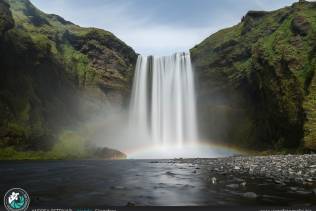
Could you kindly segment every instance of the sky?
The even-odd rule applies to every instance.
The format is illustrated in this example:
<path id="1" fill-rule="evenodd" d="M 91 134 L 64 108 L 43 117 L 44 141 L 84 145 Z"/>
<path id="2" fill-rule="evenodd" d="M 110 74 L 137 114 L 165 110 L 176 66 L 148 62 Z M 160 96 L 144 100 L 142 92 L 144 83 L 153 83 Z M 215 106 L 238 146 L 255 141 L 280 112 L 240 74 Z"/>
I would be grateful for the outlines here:
<path id="1" fill-rule="evenodd" d="M 30 0 L 34 5 L 43 11 L 50 14 L 56 14 L 78 25 L 85 27 L 97 27 L 111 32 L 130 46 L 138 53 L 145 55 L 169 55 L 178 52 L 186 51 L 198 44 L 213 33 L 221 29 L 232 26 L 238 23 L 248 10 L 264 10 L 268 11 L 291 5 L 296 0 L 48 0 Z"/>

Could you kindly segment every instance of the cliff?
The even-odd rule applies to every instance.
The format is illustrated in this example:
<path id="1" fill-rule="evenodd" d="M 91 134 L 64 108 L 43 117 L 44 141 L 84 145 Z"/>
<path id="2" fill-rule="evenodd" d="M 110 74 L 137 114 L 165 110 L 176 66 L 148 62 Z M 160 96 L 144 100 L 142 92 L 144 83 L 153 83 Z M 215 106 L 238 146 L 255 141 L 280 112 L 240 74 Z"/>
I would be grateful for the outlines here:
<path id="1" fill-rule="evenodd" d="M 198 105 L 201 131 L 205 139 L 210 139 L 241 147 L 263 150 L 274 150 L 293 149 L 316 150 L 316 112 L 315 108 L 316 84 L 315 74 L 316 64 L 316 2 L 299 1 L 291 6 L 271 12 L 255 11 L 248 12 L 242 19 L 240 23 L 230 28 L 224 29 L 212 35 L 190 50 L 198 82 Z"/>
<path id="2" fill-rule="evenodd" d="M 96 113 L 101 107 L 113 104 L 117 106 L 125 106 L 129 96 L 132 74 L 136 60 L 136 55 L 134 51 L 110 32 L 94 28 L 82 28 L 56 15 L 45 14 L 36 8 L 27 0 L 10 0 L 6 1 L 0 0 L 0 7 L 0 147 L 12 147 L 19 150 L 48 150 L 55 144 L 59 133 L 65 129 L 74 128 L 88 117 L 92 113 Z"/>
<path id="3" fill-rule="evenodd" d="M 127 105 L 136 56 L 134 51 L 110 32 L 94 28 L 83 28 L 52 14 L 46 14 L 36 8 L 27 0 L 0 0 L 0 147 L 5 149 L 2 154 L 6 156 L 17 151 L 52 151 L 51 157 L 75 157 L 79 154 L 88 157 L 108 155 L 106 148 L 93 150 L 86 155 L 84 136 L 79 130 L 78 134 L 72 130 L 102 109 L 106 110 L 112 105 L 123 107 Z M 242 19 L 240 23 L 230 28 L 224 29 L 210 36 L 191 50 L 191 55 L 197 79 L 198 108 L 199 126 L 202 138 L 243 148 L 259 150 L 288 150 L 315 151 L 316 147 L 316 32 L 316 2 L 300 1 L 290 6 L 272 12 L 258 11 L 249 11 Z M 70 155 L 62 150 L 71 151 L 73 145 L 78 145 Z"/>

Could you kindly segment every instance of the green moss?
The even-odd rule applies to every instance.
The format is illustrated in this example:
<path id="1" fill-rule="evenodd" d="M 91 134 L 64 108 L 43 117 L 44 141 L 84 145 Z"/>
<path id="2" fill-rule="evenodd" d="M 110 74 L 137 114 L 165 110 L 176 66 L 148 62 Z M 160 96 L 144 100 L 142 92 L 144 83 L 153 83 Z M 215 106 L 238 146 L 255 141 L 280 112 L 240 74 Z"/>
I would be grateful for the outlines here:
<path id="1" fill-rule="evenodd" d="M 80 159 L 119 159 L 126 158 L 126 155 L 118 151 L 106 148 L 99 148 L 89 145 L 85 138 L 83 138 L 82 134 L 74 131 L 63 131 L 60 135 L 57 142 L 51 149 L 47 151 L 39 150 L 20 150 L 14 147 L 4 147 L 0 148 L 0 160 L 62 160 L 69 159 L 73 160 Z"/>
<path id="2" fill-rule="evenodd" d="M 66 131 L 61 134 L 58 141 L 52 149 L 48 154 L 48 156 L 57 159 L 74 159 L 83 158 L 88 156 L 87 145 L 86 140 L 81 136 L 80 135 L 70 131 Z"/>
<path id="3" fill-rule="evenodd" d="M 84 87 L 88 85 L 93 83 L 94 80 L 96 75 L 96 71 L 90 65 L 89 60 L 86 55 L 83 54 L 75 50 L 71 45 L 67 44 L 63 46 L 63 56 L 67 65 L 67 69 L 68 73 L 77 78 L 77 82 L 79 87 Z"/>
<path id="4" fill-rule="evenodd" d="M 46 159 L 48 158 L 46 152 L 38 151 L 27 151 L 29 152 L 23 151 L 18 151 L 11 147 L 0 148 L 0 159 L 3 160 L 39 160 Z"/>
<path id="5" fill-rule="evenodd" d="M 68 131 L 64 131 L 60 136 L 57 143 L 53 147 L 50 151 L 32 151 L 18 150 L 13 147 L 5 147 L 0 149 L 0 160 L 10 160 L 12 159 L 17 160 L 23 160 L 28 159 L 26 160 L 51 159 L 82 159 L 91 156 L 91 152 L 87 146 L 86 140 L 79 135 L 74 132 Z M 16 132 L 20 131 L 21 136 L 26 133 L 25 128 L 17 125 L 11 124 L 10 128 Z"/>
<path id="6" fill-rule="evenodd" d="M 303 102 L 309 92 L 315 93 L 310 89 L 315 73 L 315 47 L 316 43 L 315 32 L 315 26 L 316 16 L 315 3 L 305 2 L 267 13 L 257 13 L 247 14 L 239 24 L 230 28 L 222 30 L 214 34 L 192 49 L 191 54 L 201 88 L 200 92 L 202 96 L 200 110 L 204 112 L 206 107 L 213 103 L 220 104 L 224 106 L 229 105 L 233 111 L 244 110 L 244 115 L 239 119 L 232 115 L 221 125 L 222 120 L 218 119 L 214 122 L 219 122 L 218 128 L 225 128 L 226 134 L 215 137 L 210 134 L 210 139 L 218 139 L 229 144 L 241 145 L 252 148 L 284 150 L 282 148 L 295 148 L 301 146 L 303 136 L 304 124 L 312 124 L 304 121 L 304 113 Z M 294 18 L 302 15 L 311 26 L 306 35 L 298 35 L 294 33 L 292 23 Z M 203 118 L 207 119 L 206 115 L 214 115 L 208 112 L 199 114 Z M 201 123 L 209 125 L 209 131 L 213 125 L 207 122 Z M 205 100 L 206 96 L 210 100 Z"/>
<path id="7" fill-rule="evenodd" d="M 9 9 L 9 5 L 5 2 L 1 1 L 0 4 L 0 38 L 4 32 L 8 30 L 14 26 L 14 21 L 12 17 L 11 13 Z"/>
<path id="8" fill-rule="evenodd" d="M 94 100 L 100 97 L 104 99 L 107 94 L 99 87 L 101 82 L 107 90 L 108 86 L 115 91 L 126 93 L 130 84 L 130 77 L 136 57 L 135 52 L 111 33 L 106 31 L 94 28 L 84 28 L 76 25 L 56 15 L 48 15 L 34 7 L 29 0 L 7 0 L 8 4 L 0 0 L 0 65 L 1 69 L 0 78 L 0 144 L 5 158 L 12 152 L 12 159 L 18 159 L 30 156 L 30 159 L 43 158 L 47 159 L 76 158 L 76 153 L 80 158 L 85 157 L 84 143 L 75 133 L 65 134 L 60 137 L 56 136 L 69 128 L 79 127 L 85 116 L 87 100 Z M 70 145 L 74 145 L 74 153 L 67 153 L 70 149 Z M 42 151 L 46 152 L 44 157 Z M 63 151 L 63 147 L 68 149 Z"/>

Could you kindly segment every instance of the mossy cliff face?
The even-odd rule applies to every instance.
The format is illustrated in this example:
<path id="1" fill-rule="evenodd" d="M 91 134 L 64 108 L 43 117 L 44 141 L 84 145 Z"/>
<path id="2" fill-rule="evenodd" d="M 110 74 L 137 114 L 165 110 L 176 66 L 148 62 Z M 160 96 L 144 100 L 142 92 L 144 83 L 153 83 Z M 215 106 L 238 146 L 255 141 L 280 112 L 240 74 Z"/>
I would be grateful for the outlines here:
<path id="1" fill-rule="evenodd" d="M 125 84 L 129 84 L 132 75 L 133 67 L 136 62 L 136 55 L 133 49 L 117 38 L 110 32 L 94 28 L 82 28 L 56 15 L 48 15 L 35 8 L 28 0 L 8 0 L 15 22 L 16 27 L 29 35 L 35 44 L 44 48 L 51 53 L 67 66 L 67 72 L 71 80 L 77 84 L 80 88 L 100 88 L 103 92 L 110 100 L 123 101 L 124 96 L 129 89 Z"/>
<path id="2" fill-rule="evenodd" d="M 204 139 L 223 142 L 241 147 L 264 150 L 269 149 L 300 148 L 316 151 L 316 3 L 301 1 L 290 6 L 273 12 L 249 11 L 236 26 L 217 32 L 192 49 L 191 54 L 197 78 L 199 126 Z M 48 15 L 38 10 L 27 0 L 0 0 L 0 149 L 6 147 L 5 153 L 10 156 L 17 150 L 51 150 L 49 158 L 55 157 L 57 152 L 62 158 L 70 155 L 63 151 L 65 143 L 73 139 L 77 144 L 77 151 L 71 153 L 78 154 L 92 153 L 84 151 L 86 142 L 82 140 L 83 134 L 75 134 L 57 137 L 64 130 L 75 128 L 89 116 L 109 104 L 126 106 L 128 99 L 136 56 L 133 50 L 109 32 L 94 28 L 82 28 L 55 15 Z M 98 157 L 117 156 L 105 149 L 97 151 Z M 38 154 L 35 159 L 43 157 Z M 22 154 L 23 158 L 29 154 Z"/>
<path id="3" fill-rule="evenodd" d="M 0 1 L 0 36 L 2 36 L 4 32 L 13 27 L 14 26 L 14 22 L 10 11 L 9 9 L 9 5 L 6 2 Z"/>
<path id="4" fill-rule="evenodd" d="M 215 141 L 224 141 L 228 144 L 257 149 L 278 149 L 303 147 L 308 150 L 316 150 L 316 112 L 315 91 L 316 81 L 314 75 L 316 68 L 316 3 L 301 1 L 289 7 L 271 12 L 250 11 L 242 19 L 240 23 L 230 28 L 222 30 L 214 34 L 192 49 L 191 53 L 198 83 L 198 108 L 201 132 L 205 138 Z"/>
<path id="5" fill-rule="evenodd" d="M 82 28 L 55 15 L 48 15 L 38 10 L 27 0 L 12 0 L 4 1 L 0 0 L 0 147 L 13 146 L 17 148 L 34 150 L 51 148 L 56 139 L 57 134 L 63 129 L 77 127 L 85 118 L 99 109 L 98 105 L 104 106 L 109 104 L 122 105 L 126 104 L 130 89 L 132 72 L 136 61 L 136 54 L 132 49 L 109 32 L 93 28 Z"/>

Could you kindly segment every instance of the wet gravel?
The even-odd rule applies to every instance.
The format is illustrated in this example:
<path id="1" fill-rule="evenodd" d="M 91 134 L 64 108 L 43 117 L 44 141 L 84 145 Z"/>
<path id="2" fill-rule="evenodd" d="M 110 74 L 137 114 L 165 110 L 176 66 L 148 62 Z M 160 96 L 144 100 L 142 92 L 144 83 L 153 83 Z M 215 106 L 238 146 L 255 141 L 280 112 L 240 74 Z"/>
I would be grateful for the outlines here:
<path id="1" fill-rule="evenodd" d="M 167 162 L 176 163 L 186 163 L 199 166 L 199 168 L 206 169 L 208 173 L 210 183 L 214 185 L 222 185 L 222 187 L 232 190 L 240 190 L 244 189 L 244 193 L 239 193 L 246 198 L 265 198 L 267 199 L 262 201 L 272 201 L 267 198 L 281 199 L 290 195 L 299 197 L 303 196 L 310 199 L 299 203 L 290 203 L 291 199 L 288 197 L 289 205 L 316 205 L 316 154 L 307 154 L 305 155 L 282 155 L 260 156 L 235 156 L 222 158 L 202 159 L 178 159 L 170 160 Z M 247 189 L 251 189 L 250 193 Z"/>
<path id="2" fill-rule="evenodd" d="M 261 156 L 235 156 L 223 158 L 203 159 L 177 159 L 168 162 L 190 163 L 202 165 L 206 166 L 210 173 L 214 173 L 222 175 L 237 175 L 251 177 L 264 178 L 273 180 L 277 184 L 295 184 L 309 186 L 314 186 L 316 182 L 316 154 L 308 154 L 304 155 L 283 155 Z"/>

